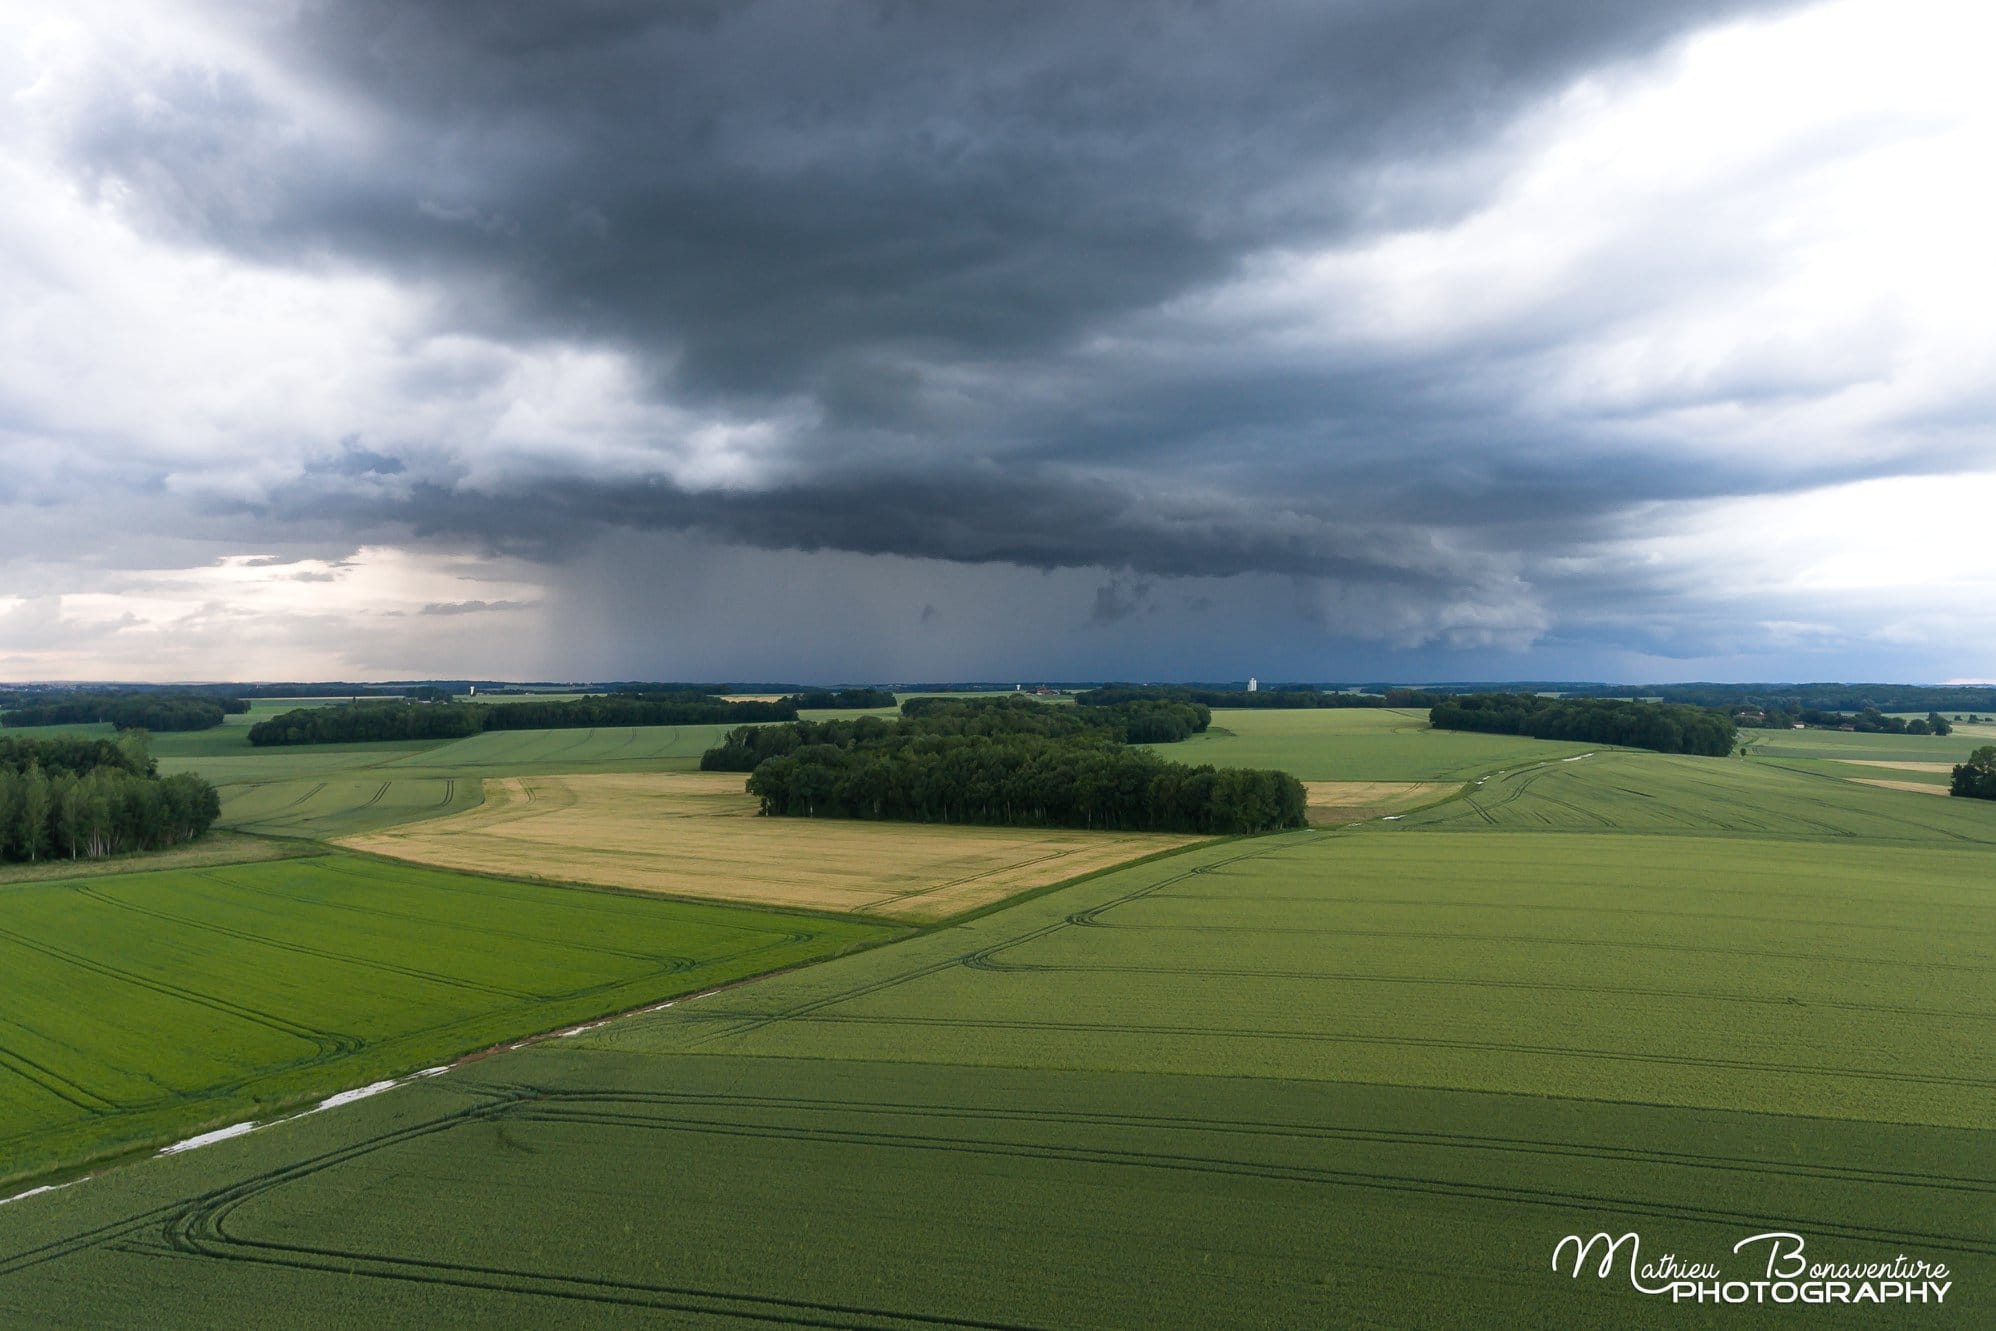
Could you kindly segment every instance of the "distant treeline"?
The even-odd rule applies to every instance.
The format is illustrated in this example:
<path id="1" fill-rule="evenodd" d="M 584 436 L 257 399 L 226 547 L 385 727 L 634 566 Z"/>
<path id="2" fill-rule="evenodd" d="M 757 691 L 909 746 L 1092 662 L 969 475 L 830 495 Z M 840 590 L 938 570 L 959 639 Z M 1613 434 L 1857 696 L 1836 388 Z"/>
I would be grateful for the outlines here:
<path id="1" fill-rule="evenodd" d="M 150 775 L 155 769 L 142 737 L 128 736 L 116 740 L 67 736 L 47 738 L 0 737 L 0 772 L 21 773 L 33 766 L 50 775 L 66 774 L 80 775 L 103 767 L 137 775 Z"/>
<path id="2" fill-rule="evenodd" d="M 1981 746 L 1974 751 L 1967 762 L 1955 766 L 1952 772 L 1951 795 L 1996 800 L 1996 746 Z"/>
<path id="3" fill-rule="evenodd" d="M 250 726 L 247 737 L 252 745 L 277 745 L 466 737 L 487 731 L 707 724 L 794 720 L 798 712 L 794 702 L 731 702 L 693 695 L 618 694 L 567 700 L 529 701 L 500 704 L 376 701 L 293 710 Z"/>
<path id="4" fill-rule="evenodd" d="M 747 686 L 665 683 L 661 684 L 624 682 L 609 686 L 609 691 L 617 695 L 686 696 L 716 697 L 733 693 L 764 693 L 786 699 L 800 709 L 867 710 L 896 707 L 898 699 L 893 692 L 874 688 L 849 688 L 836 690 L 803 688 L 752 688 Z"/>
<path id="5" fill-rule="evenodd" d="M 1190 686 L 1107 684 L 1075 695 L 1076 704 L 1089 707 L 1114 706 L 1142 700 L 1188 701 L 1214 708 L 1309 709 L 1394 708 L 1433 707 L 1448 695 L 1406 688 L 1390 689 L 1382 694 L 1335 692 L 1308 689 L 1222 690 Z"/>
<path id="6" fill-rule="evenodd" d="M 1875 733 L 1946 736 L 1952 732 L 1952 723 L 1937 712 L 1930 712 L 1925 719 L 1891 716 L 1869 707 L 1852 714 L 1805 708 L 1790 712 L 1771 706 L 1763 710 L 1735 713 L 1735 719 L 1741 727 L 1752 729 L 1790 729 L 1797 725 L 1816 728 L 1845 729 L 1866 733 Z"/>
<path id="7" fill-rule="evenodd" d="M 248 713 L 249 703 L 239 698 L 206 695 L 175 690 L 116 693 L 72 691 L 15 695 L 7 700 L 10 708 L 0 719 L 0 724 L 10 727 L 112 723 L 118 730 L 141 729 L 157 732 L 196 731 L 222 724 L 225 715 Z"/>
<path id="8" fill-rule="evenodd" d="M 0 861 L 36 861 L 54 858 L 90 858 L 169 847 L 202 835 L 219 815 L 219 800 L 212 786 L 198 776 L 183 773 L 160 779 L 138 736 L 116 741 L 66 738 L 30 739 L 0 737 Z"/>
<path id="9" fill-rule="evenodd" d="M 1733 720 L 1722 712 L 1682 704 L 1638 702 L 1609 699 L 1551 699 L 1522 694 L 1488 693 L 1452 698 L 1431 708 L 1430 722 L 1435 728 L 1521 735 L 1539 738 L 1620 745 L 1671 753 L 1725 756 L 1731 753 L 1736 734 Z"/>
<path id="10" fill-rule="evenodd" d="M 902 705 L 902 720 L 871 716 L 851 720 L 797 721 L 782 725 L 742 726 L 728 733 L 722 743 L 702 755 L 701 770 L 751 772 L 765 760 L 812 746 L 854 747 L 900 736 L 983 737 L 1026 735 L 1054 741 L 1086 740 L 1098 743 L 1155 743 L 1176 741 L 1205 730 L 1210 722 L 1210 709 L 1193 703 L 1146 701 L 1087 711 L 1046 705 L 1027 697 L 1003 694 L 984 698 L 924 697 L 910 699 Z"/>
<path id="11" fill-rule="evenodd" d="M 852 688 L 834 691 L 808 690 L 794 694 L 791 699 L 799 709 L 826 709 L 857 710 L 891 708 L 897 705 L 896 695 L 892 691 L 864 688 Z"/>
<path id="12" fill-rule="evenodd" d="M 1151 699 L 1124 715 L 1089 714 L 1004 695 L 994 699 L 911 698 L 898 721 L 875 717 L 738 729 L 702 759 L 704 770 L 751 770 L 747 786 L 766 814 L 946 823 L 1208 833 L 1247 833 L 1304 825 L 1306 797 L 1301 783 L 1285 772 L 1185 766 L 1124 743 L 1123 735 L 1155 725 L 1172 708 L 1188 708 L 1182 720 L 1203 730 L 1205 707 Z"/>
<path id="13" fill-rule="evenodd" d="M 417 698 L 427 700 L 447 700 L 455 693 L 464 692 L 469 685 L 458 682 L 434 682 L 419 684 L 369 684 L 339 681 L 182 686 L 181 691 L 210 694 L 224 693 L 233 697 L 248 699 L 349 698 Z"/>
<path id="14" fill-rule="evenodd" d="M 1799 714 L 1806 711 L 1863 713 L 1867 708 L 1887 712 L 1996 710 L 1996 686 L 1927 686 L 1874 683 L 1825 683 L 1791 684 L 1762 683 L 1728 684 L 1701 682 L 1675 685 L 1601 686 L 1588 692 L 1614 692 L 1686 704 L 1732 710 L 1749 708 Z"/>

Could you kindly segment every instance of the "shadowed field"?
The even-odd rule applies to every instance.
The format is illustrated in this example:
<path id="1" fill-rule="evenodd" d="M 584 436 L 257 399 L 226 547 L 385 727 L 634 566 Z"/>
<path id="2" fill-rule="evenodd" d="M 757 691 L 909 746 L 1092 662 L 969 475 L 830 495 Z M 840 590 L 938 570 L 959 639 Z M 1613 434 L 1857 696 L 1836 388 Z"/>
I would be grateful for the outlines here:
<path id="1" fill-rule="evenodd" d="M 1731 1245 L 1774 1228 L 1803 1234 L 1816 1262 L 1945 1261 L 1954 1273 L 1946 1305 L 1920 1310 L 1921 1325 L 1984 1326 L 1996 1282 L 1996 902 L 1996 806 L 1868 787 L 1796 760 L 1703 759 L 1422 731 L 1409 717 L 1307 714 L 1264 735 L 1357 782 L 1445 782 L 1443 797 L 1392 821 L 1214 842 L 1065 884 L 896 942 L 481 1060 L 366 1101 L 0 1207 L 0 1321 L 39 1326 L 178 1323 L 940 1327 L 1880 1325 L 1879 1310 L 1853 1305 L 1774 1309 L 1682 1305 L 1548 1269 L 1562 1235 L 1639 1231 L 1646 1261 L 1668 1252 L 1747 1275 Z M 673 825 L 730 821 L 787 835 L 827 825 L 716 814 L 740 796 L 674 776 L 688 813 L 617 819 L 598 834 L 665 838 Z M 496 843 L 545 819 L 523 796 L 632 779 L 589 774 L 463 815 Z M 479 941 L 416 925 L 429 965 L 473 965 Z M 677 904 L 512 883 L 513 891 L 668 908 Z M 1342 788 L 1344 797 L 1415 799 L 1398 786 Z M 558 875 L 572 847 L 525 856 Z M 488 922 L 477 894 L 455 924 Z M 863 873 L 864 851 L 825 856 Z"/>
<path id="2" fill-rule="evenodd" d="M 365 1102 L 0 1210 L 0 1311 L 27 1322 L 230 1319 L 255 1324 L 819 1325 L 868 1328 L 1387 1325 L 1732 1326 L 1739 1310 L 1677 1305 L 1547 1269 L 1560 1235 L 1639 1229 L 1646 1253 L 1725 1258 L 1736 1240 L 1777 1226 L 1803 1233 L 1818 1260 L 1942 1259 L 1954 1269 L 1955 1294 L 1921 1324 L 1971 1326 L 1996 1270 L 1991 996 L 1989 852 L 1840 847 L 1823 842 L 1530 833 L 1482 835 L 1299 832 L 1199 848 L 1042 895 L 961 925 L 481 1062 Z M 1812 1307 L 1802 1326 L 1874 1326 L 1875 1309 Z"/>

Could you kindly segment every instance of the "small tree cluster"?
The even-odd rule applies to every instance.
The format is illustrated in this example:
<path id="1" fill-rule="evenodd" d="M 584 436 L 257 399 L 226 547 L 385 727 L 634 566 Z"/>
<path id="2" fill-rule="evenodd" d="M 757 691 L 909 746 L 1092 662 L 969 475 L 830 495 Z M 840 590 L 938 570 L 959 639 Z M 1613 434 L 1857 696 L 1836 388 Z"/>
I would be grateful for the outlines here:
<path id="1" fill-rule="evenodd" d="M 0 724 L 10 727 L 93 724 L 107 722 L 120 730 L 141 729 L 153 732 L 181 732 L 207 729 L 222 724 L 225 715 L 246 713 L 249 704 L 241 699 L 199 695 L 176 691 L 111 693 L 77 691 L 58 694 L 31 695 L 0 717 Z"/>
<path id="2" fill-rule="evenodd" d="M 747 788 L 768 815 L 1204 833 L 1255 832 L 1303 825 L 1306 799 L 1302 784 L 1286 773 L 1182 766 L 1127 743 L 1179 737 L 1205 728 L 1209 713 L 1200 705 L 1149 699 L 1128 706 L 1098 709 L 1056 708 L 1010 694 L 991 699 L 910 699 L 899 721 L 878 717 L 738 728 L 701 760 L 703 769 L 751 772 Z"/>
<path id="3" fill-rule="evenodd" d="M 1996 746 L 1981 746 L 1974 751 L 1968 761 L 1953 768 L 1950 795 L 1996 800 Z"/>

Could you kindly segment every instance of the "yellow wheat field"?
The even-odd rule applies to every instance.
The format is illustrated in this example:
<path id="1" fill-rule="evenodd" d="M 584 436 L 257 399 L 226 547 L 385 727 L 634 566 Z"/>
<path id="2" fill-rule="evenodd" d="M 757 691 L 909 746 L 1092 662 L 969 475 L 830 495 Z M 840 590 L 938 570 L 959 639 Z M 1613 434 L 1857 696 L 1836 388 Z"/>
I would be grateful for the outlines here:
<path id="1" fill-rule="evenodd" d="M 381 855 L 463 870 L 545 878 L 774 907 L 801 907 L 924 922 L 946 918 L 1025 891 L 1201 839 L 1182 836 L 759 817 L 738 773 L 645 773 L 525 777 L 486 780 L 484 805 L 461 814 L 345 839 L 341 844 Z"/>
<path id="2" fill-rule="evenodd" d="M 1303 783 L 1307 794 L 1307 818 L 1313 826 L 1339 825 L 1394 813 L 1431 801 L 1457 788 L 1456 783 L 1375 781 L 1308 781 Z"/>
<path id="3" fill-rule="evenodd" d="M 1950 791 L 1948 786 L 1931 783 L 1884 779 L 1849 778 L 1853 783 L 1916 793 L 1943 796 L 1949 795 Z"/>

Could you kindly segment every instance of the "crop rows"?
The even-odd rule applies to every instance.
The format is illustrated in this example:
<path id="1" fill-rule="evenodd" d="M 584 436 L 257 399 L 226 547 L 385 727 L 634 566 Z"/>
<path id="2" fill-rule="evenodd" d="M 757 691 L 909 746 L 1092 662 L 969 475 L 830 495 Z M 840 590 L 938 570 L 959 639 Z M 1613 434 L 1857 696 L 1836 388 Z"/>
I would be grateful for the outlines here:
<path id="1" fill-rule="evenodd" d="M 10 981 L 0 1017 L 0 1178 L 25 1174 L 369 1080 L 503 1039 L 838 950 L 874 935 L 868 927 L 498 882 L 334 856 L 22 885 L 8 890 L 0 962 Z"/>
<path id="2" fill-rule="evenodd" d="M 836 1327 L 1539 1324 L 1680 1327 L 1724 1319 L 1546 1269 L 1560 1235 L 1640 1229 L 1647 1254 L 1723 1259 L 1746 1234 L 1793 1229 L 1822 1260 L 1946 1259 L 1956 1286 L 1934 1324 L 1980 1324 L 1996 1285 L 1996 1050 L 1985 1037 L 1996 1012 L 1996 835 L 1983 810 L 1739 759 L 1686 759 L 1423 731 L 1404 714 L 1258 713 L 1192 760 L 1267 762 L 1273 744 L 1327 780 L 1464 780 L 1466 794 L 1391 822 L 1194 846 L 879 947 L 484 1060 L 360 1104 L 0 1209 L 0 1321 L 768 1325 Z M 82 958 L 115 952 L 137 926 L 160 946 L 106 963 L 156 981 L 170 955 L 260 960 L 248 974 L 299 973 L 296 994 L 178 984 L 325 1034 L 379 1038 L 387 1000 L 420 983 L 435 1003 L 610 1004 L 631 982 L 684 989 L 878 935 L 798 916 L 758 937 L 720 932 L 743 912 L 504 883 L 334 856 L 176 877 L 169 900 L 92 882 L 57 918 L 19 912 L 0 926 Z M 435 750 L 394 756 L 379 769 L 286 773 L 293 783 L 434 780 Z M 351 946 L 349 1021 L 305 1001 L 318 969 Z M 113 1101 L 112 1090 L 0 1025 L 0 1047 Z M 1875 1325 L 1868 1309 L 1816 1308 L 1809 1326 Z M 650 933 L 630 909 L 694 912 Z M 289 876 L 233 893 L 249 871 Z"/>
<path id="3" fill-rule="evenodd" d="M 0 1248 L 0 1310 L 29 1318 L 91 1289 L 141 1289 L 155 1315 L 191 1308 L 267 1326 L 421 1310 L 440 1319 L 559 1323 L 610 1317 L 657 1325 L 793 1324 L 861 1328 L 1284 1323 L 1295 1321 L 1501 1319 L 1521 1301 L 1567 1308 L 1564 1319 L 1682 1326 L 1683 1310 L 1548 1279 L 1543 1264 L 1556 1234 L 1631 1226 L 1685 1251 L 1707 1250 L 1770 1225 L 1799 1228 L 1823 1251 L 1914 1248 L 1955 1265 L 1962 1285 L 1996 1272 L 1996 1244 L 1983 1221 L 1996 1182 L 1966 1132 L 1911 1128 L 1882 1136 L 1872 1126 L 1390 1087 L 1336 1089 L 1286 1081 L 743 1058 L 635 1058 L 541 1047 L 178 1163 L 178 1199 L 79 1198 L 69 1225 L 32 1228 Z M 1326 1284 L 1326 1265 L 1368 1274 Z"/>

